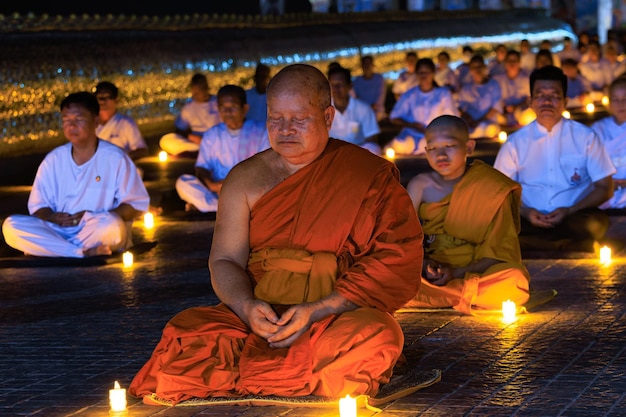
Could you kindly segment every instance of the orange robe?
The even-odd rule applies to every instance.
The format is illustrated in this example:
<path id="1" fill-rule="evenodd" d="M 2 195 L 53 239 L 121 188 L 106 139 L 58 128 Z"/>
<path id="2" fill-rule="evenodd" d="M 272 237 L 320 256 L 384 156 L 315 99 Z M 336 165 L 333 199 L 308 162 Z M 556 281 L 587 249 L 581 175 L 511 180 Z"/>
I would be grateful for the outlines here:
<path id="1" fill-rule="evenodd" d="M 453 192 L 438 202 L 420 204 L 419 216 L 422 220 L 425 237 L 425 258 L 457 268 L 466 266 L 483 258 L 491 258 L 501 261 L 480 274 L 468 271 L 462 279 L 453 279 L 444 286 L 437 286 L 422 278 L 420 292 L 404 307 L 425 308 L 438 308 L 451 307 L 470 315 L 472 306 L 479 309 L 500 309 L 503 301 L 509 299 L 520 306 L 528 301 L 530 275 L 522 263 L 518 235 L 520 228 L 520 208 L 521 186 L 481 160 L 475 160 L 462 178 L 455 186 Z"/>
<path id="2" fill-rule="evenodd" d="M 408 195 L 400 183 L 398 169 L 386 160 L 352 144 L 331 139 L 325 151 L 316 161 L 292 175 L 261 198 L 251 210 L 250 231 L 251 255 L 247 270 L 255 285 L 263 280 L 284 279 L 281 268 L 294 268 L 287 275 L 307 279 L 301 267 L 317 263 L 305 254 L 324 254 L 335 257 L 331 287 L 360 307 L 351 312 L 330 316 L 316 323 L 289 348 L 273 349 L 261 338 L 251 333 L 246 325 L 225 305 L 198 307 L 184 310 L 169 321 L 151 357 L 131 382 L 128 392 L 136 397 L 154 393 L 175 403 L 194 397 L 235 396 L 250 394 L 294 396 L 315 395 L 337 398 L 347 395 L 376 395 L 379 385 L 389 381 L 394 366 L 402 352 L 404 336 L 392 314 L 417 293 L 420 284 L 419 273 L 423 257 L 421 226 Z M 316 274 L 328 276 L 328 267 L 323 271 L 310 273 L 306 287 L 322 296 L 329 291 L 325 285 L 316 285 Z M 303 259 L 268 259 L 273 255 L 290 251 Z M 272 285 L 265 285 L 264 296 L 270 296 Z"/>

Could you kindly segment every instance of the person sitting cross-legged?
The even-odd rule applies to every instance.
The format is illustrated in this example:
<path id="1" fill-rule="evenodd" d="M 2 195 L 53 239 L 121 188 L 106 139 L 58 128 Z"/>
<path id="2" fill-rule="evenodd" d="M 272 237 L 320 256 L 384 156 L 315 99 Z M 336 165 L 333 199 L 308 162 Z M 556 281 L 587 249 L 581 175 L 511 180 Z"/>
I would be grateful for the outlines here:
<path id="1" fill-rule="evenodd" d="M 132 245 L 131 225 L 134 219 L 149 208 L 150 198 L 133 162 L 123 149 L 96 136 L 96 130 L 100 108 L 96 96 L 88 92 L 75 92 L 62 99 L 60 106 L 63 130 L 68 142 L 54 149 L 47 154 L 38 168 L 28 200 L 29 215 L 16 214 L 7 217 L 3 224 L 3 234 L 8 245 L 29 255 L 45 257 L 68 257 L 79 258 L 98 255 L 107 255 L 125 250 Z"/>
<path id="2" fill-rule="evenodd" d="M 445 114 L 433 120 L 426 129 L 426 157 L 433 171 L 419 174 L 409 181 L 407 189 L 423 226 L 425 237 L 421 290 L 404 307 L 433 308 L 451 307 L 468 315 L 474 309 L 500 309 L 503 301 L 510 300 L 521 306 L 529 300 L 530 275 L 522 263 L 519 243 L 517 235 L 520 227 L 520 209 L 521 186 L 479 159 L 467 166 L 467 158 L 472 152 L 476 143 L 470 139 L 467 125 L 460 117 Z"/>
<path id="3" fill-rule="evenodd" d="M 493 166 L 522 185 L 522 195 L 520 243 L 522 250 L 558 250 L 593 252 L 606 234 L 610 223 L 608 215 L 597 207 L 613 196 L 613 184 L 612 177 L 616 172 L 606 148 L 599 136 L 590 128 L 581 123 L 561 116 L 566 105 L 567 79 L 561 68 L 554 66 L 545 66 L 533 71 L 530 76 L 531 106 L 537 116 L 536 120 L 513 133 L 499 150 Z"/>
<path id="4" fill-rule="evenodd" d="M 321 397 L 333 399 L 362 395 L 377 396 L 390 381 L 404 345 L 403 330 L 392 314 L 419 290 L 423 233 L 408 194 L 400 182 L 396 165 L 349 142 L 328 138 L 335 111 L 327 78 L 316 67 L 296 63 L 280 70 L 268 85 L 268 130 L 271 147 L 236 165 L 229 173 L 222 188 L 209 258 L 211 284 L 221 304 L 188 308 L 169 320 L 151 357 L 137 373 L 129 386 L 129 393 L 149 404 L 159 404 L 157 397 L 172 405 L 194 398 L 230 397 L 234 400 L 256 396 Z"/>
<path id="5" fill-rule="evenodd" d="M 217 208 L 219 195 L 225 178 L 229 172 L 236 164 L 253 155 L 268 148 L 269 144 L 265 123 L 258 121 L 246 120 L 246 115 L 248 108 L 245 91 L 241 86 L 227 85 L 220 88 L 217 95 L 218 109 L 222 122 L 211 128 L 203 135 L 198 156 L 195 165 L 195 175 L 183 174 L 176 181 L 176 189 L 181 199 L 186 202 L 186 211 L 215 212 Z"/>

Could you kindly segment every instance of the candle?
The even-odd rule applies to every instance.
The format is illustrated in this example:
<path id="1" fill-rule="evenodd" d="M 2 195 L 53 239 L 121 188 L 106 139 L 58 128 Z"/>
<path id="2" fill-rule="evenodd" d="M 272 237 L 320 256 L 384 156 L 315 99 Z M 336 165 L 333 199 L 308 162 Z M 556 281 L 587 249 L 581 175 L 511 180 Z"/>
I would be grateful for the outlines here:
<path id="1" fill-rule="evenodd" d="M 507 300 L 502 302 L 502 309 L 503 317 L 504 321 L 509 322 L 515 321 L 516 319 L 516 306 L 514 302 L 509 300 Z"/>
<path id="2" fill-rule="evenodd" d="M 168 158 L 168 155 L 166 151 L 160 151 L 158 155 L 159 161 L 164 162 L 166 162 Z"/>
<path id="3" fill-rule="evenodd" d="M 606 107 L 607 106 L 609 105 L 609 97 L 607 96 L 603 96 L 601 100 L 602 105 Z"/>
<path id="4" fill-rule="evenodd" d="M 392 148 L 388 148 L 386 151 L 386 157 L 389 159 L 394 159 L 395 157 L 395 150 Z"/>
<path id="5" fill-rule="evenodd" d="M 121 388 L 119 383 L 115 380 L 114 389 L 109 390 L 109 397 L 110 407 L 112 412 L 121 412 L 126 411 L 126 407 L 127 403 L 126 398 L 126 389 Z"/>
<path id="6" fill-rule="evenodd" d="M 131 252 L 127 251 L 123 253 L 123 263 L 125 267 L 129 267 L 133 265 L 133 255 Z"/>
<path id="7" fill-rule="evenodd" d="M 340 413 L 340 417 L 357 417 L 357 405 L 356 398 L 352 398 L 350 395 L 346 395 L 346 397 L 340 399 L 339 402 Z"/>
<path id="8" fill-rule="evenodd" d="M 498 140 L 503 143 L 504 142 L 506 142 L 508 136 L 506 132 L 504 131 L 500 131 L 498 135 Z"/>
<path id="9" fill-rule="evenodd" d="M 600 250 L 600 263 L 604 265 L 607 265 L 611 263 L 611 248 L 607 246 L 603 246 Z"/>
<path id="10" fill-rule="evenodd" d="M 150 212 L 148 212 L 144 214 L 144 227 L 147 229 L 152 229 L 154 226 L 154 215 Z"/>
<path id="11" fill-rule="evenodd" d="M 593 113 L 595 111 L 595 107 L 594 103 L 588 103 L 587 105 L 586 103 L 585 110 L 589 113 Z"/>
<path id="12" fill-rule="evenodd" d="M 562 112 L 562 116 L 567 119 L 570 119 L 571 117 L 571 115 L 569 111 L 568 110 L 565 110 Z"/>

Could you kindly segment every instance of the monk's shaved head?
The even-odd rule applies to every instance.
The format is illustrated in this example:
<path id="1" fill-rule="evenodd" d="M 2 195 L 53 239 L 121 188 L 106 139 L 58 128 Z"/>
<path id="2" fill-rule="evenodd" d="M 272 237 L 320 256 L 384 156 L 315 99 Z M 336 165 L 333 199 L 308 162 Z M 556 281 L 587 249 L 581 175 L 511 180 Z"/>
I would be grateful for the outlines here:
<path id="1" fill-rule="evenodd" d="M 425 134 L 430 137 L 435 131 L 446 131 L 454 135 L 449 139 L 455 139 L 465 144 L 469 139 L 469 131 L 468 126 L 464 120 L 459 117 L 451 115 L 442 115 L 432 120 L 430 124 L 427 126 Z"/>
<path id="2" fill-rule="evenodd" d="M 283 68 L 272 78 L 268 86 L 267 93 L 268 96 L 277 95 L 284 93 L 295 93 L 304 94 L 310 97 L 311 104 L 319 107 L 323 110 L 331 105 L 331 91 L 329 81 L 322 72 L 316 68 L 312 66 L 304 64 L 294 64 Z"/>

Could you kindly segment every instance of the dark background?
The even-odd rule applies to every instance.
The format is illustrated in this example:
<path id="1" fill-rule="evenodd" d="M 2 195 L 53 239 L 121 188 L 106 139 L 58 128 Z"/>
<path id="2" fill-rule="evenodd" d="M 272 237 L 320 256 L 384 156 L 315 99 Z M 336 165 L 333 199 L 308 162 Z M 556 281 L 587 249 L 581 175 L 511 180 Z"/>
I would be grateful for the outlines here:
<path id="1" fill-rule="evenodd" d="M 7 15 L 15 13 L 24 14 L 30 13 L 55 15 L 86 14 L 105 14 L 147 15 L 152 16 L 159 15 L 192 14 L 196 13 L 203 14 L 260 14 L 259 0 L 172 0 L 144 2 L 132 1 L 102 1 L 86 0 L 32 1 L 0 1 L 0 13 Z M 285 0 L 285 13 L 305 11 L 311 11 L 309 0 Z"/>

